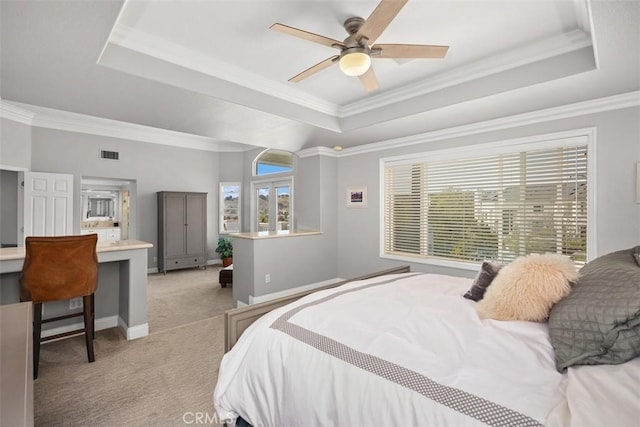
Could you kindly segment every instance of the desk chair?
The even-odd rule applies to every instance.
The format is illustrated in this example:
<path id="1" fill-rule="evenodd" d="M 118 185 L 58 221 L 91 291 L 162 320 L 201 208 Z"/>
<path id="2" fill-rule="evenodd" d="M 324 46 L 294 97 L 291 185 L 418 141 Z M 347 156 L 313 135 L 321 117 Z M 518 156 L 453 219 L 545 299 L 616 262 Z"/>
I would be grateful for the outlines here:
<path id="1" fill-rule="evenodd" d="M 27 237 L 25 243 L 26 253 L 20 283 L 20 301 L 33 301 L 34 319 L 33 323 L 34 379 L 38 377 L 40 343 L 84 332 L 89 362 L 94 362 L 93 340 L 95 336 L 94 324 L 95 320 L 94 299 L 98 278 L 98 262 L 96 250 L 97 234 L 51 237 Z M 47 302 L 72 299 L 83 297 L 83 312 L 75 313 L 42 320 L 42 303 Z M 84 328 L 44 338 L 41 338 L 41 324 L 69 318 L 77 316 L 84 316 Z"/>

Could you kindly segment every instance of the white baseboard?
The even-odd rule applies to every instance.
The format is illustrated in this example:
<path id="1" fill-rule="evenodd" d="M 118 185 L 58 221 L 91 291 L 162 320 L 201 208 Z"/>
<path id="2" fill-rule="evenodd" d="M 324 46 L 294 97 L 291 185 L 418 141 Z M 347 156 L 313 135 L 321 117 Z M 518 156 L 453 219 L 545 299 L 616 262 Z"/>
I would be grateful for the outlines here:
<path id="1" fill-rule="evenodd" d="M 84 328 L 84 321 L 58 327 L 50 329 L 42 330 L 41 337 L 47 337 L 76 330 Z M 115 315 L 114 316 L 110 316 L 96 319 L 95 323 L 95 327 L 96 331 L 110 328 L 117 327 L 119 322 L 118 321 L 119 317 Z"/>
<path id="2" fill-rule="evenodd" d="M 117 327 L 119 327 L 128 340 L 131 340 L 147 336 L 149 333 L 148 323 L 131 327 L 128 326 L 121 317 L 115 315 L 96 319 L 95 326 L 96 331 Z M 84 327 L 84 322 L 77 322 L 75 323 L 50 329 L 43 330 L 41 335 L 43 338 L 80 329 Z"/>
<path id="3" fill-rule="evenodd" d="M 239 308 L 244 307 L 250 305 L 241 301 L 237 301 L 236 306 L 236 308 Z"/>
<path id="4" fill-rule="evenodd" d="M 148 323 L 131 327 L 128 326 L 121 317 L 118 316 L 117 325 L 121 330 L 128 340 L 131 340 L 148 336 L 149 334 L 149 328 Z"/>
<path id="5" fill-rule="evenodd" d="M 249 305 L 255 304 L 271 300 L 278 298 L 288 296 L 300 292 L 304 291 L 311 290 L 343 281 L 345 280 L 341 278 L 336 278 L 334 279 L 330 279 L 323 281 L 297 287 L 281 291 L 258 296 L 256 297 L 249 295 Z M 237 302 L 240 304 L 240 301 Z"/>

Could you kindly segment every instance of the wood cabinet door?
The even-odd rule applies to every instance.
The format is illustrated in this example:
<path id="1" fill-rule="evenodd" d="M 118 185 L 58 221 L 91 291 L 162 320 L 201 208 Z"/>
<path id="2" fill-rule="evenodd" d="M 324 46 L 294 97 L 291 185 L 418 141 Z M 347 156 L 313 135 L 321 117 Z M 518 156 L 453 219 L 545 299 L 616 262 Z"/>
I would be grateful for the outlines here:
<path id="1" fill-rule="evenodd" d="M 183 257 L 186 253 L 186 225 L 185 194 L 165 194 L 165 225 L 165 255 L 167 258 L 176 257 Z"/>
<path id="2" fill-rule="evenodd" d="M 187 225 L 186 230 L 187 234 L 186 238 L 187 244 L 186 252 L 188 255 L 195 254 L 202 254 L 205 252 L 206 224 L 206 196 L 201 194 L 186 194 L 186 220 Z"/>

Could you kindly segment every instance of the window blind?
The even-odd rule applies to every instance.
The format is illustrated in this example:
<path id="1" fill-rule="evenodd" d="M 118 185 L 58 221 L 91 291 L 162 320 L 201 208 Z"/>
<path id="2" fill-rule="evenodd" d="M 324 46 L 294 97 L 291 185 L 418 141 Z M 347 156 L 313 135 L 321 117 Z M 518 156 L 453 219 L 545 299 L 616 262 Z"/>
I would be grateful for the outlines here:
<path id="1" fill-rule="evenodd" d="M 568 255 L 578 263 L 586 261 L 587 231 L 587 146 L 577 146 L 510 153 L 458 160 L 391 163 L 384 165 L 383 247 L 385 254 L 473 262 L 492 260 L 506 263 L 521 255 L 532 253 L 559 253 Z"/>

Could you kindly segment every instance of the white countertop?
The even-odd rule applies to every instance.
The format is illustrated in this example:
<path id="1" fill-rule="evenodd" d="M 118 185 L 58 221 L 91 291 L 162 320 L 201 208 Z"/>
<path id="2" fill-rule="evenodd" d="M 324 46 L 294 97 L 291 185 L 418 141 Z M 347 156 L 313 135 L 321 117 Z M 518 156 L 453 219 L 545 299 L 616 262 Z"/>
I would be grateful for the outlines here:
<path id="1" fill-rule="evenodd" d="M 145 249 L 153 247 L 151 243 L 135 240 L 121 240 L 117 241 L 98 242 L 96 249 L 97 253 L 106 252 L 139 249 Z M 0 261 L 22 259 L 25 257 L 25 247 L 13 247 L 11 248 L 0 248 Z"/>
<path id="2" fill-rule="evenodd" d="M 293 237 L 319 235 L 324 234 L 320 231 L 306 230 L 301 230 L 291 231 L 287 230 L 285 231 L 269 231 L 259 232 L 231 233 L 230 236 L 235 238 L 254 239 L 272 238 Z"/>

